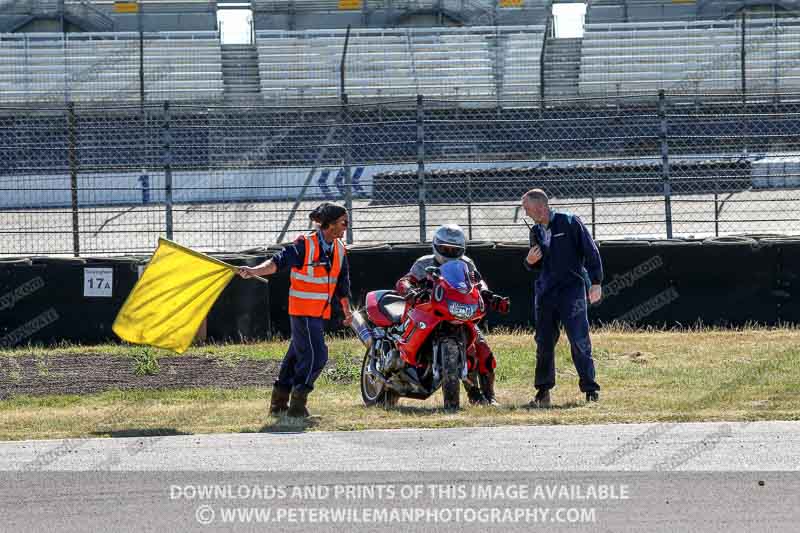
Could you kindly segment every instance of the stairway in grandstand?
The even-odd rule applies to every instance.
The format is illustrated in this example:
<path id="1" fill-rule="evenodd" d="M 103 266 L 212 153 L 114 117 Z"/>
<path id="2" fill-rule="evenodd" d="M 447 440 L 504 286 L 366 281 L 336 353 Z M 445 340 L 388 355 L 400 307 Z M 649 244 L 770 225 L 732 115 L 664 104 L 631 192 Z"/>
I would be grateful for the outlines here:
<path id="1" fill-rule="evenodd" d="M 15 32 L 30 22 L 38 19 L 51 20 L 58 20 L 63 17 L 64 22 L 75 25 L 83 31 L 93 32 L 112 31 L 115 26 L 113 19 L 95 6 L 88 0 L 0 0 L 0 33 L 6 33 Z"/>
<path id="2" fill-rule="evenodd" d="M 547 38 L 545 46 L 544 71 L 544 77 L 545 97 L 574 97 L 578 95 L 582 41 L 582 38 Z"/>
<path id="3" fill-rule="evenodd" d="M 222 46 L 222 68 L 225 99 L 257 98 L 261 91 L 261 82 L 259 72 L 258 52 L 254 44 L 228 44 Z"/>
<path id="4" fill-rule="evenodd" d="M 73 23 L 87 31 L 112 31 L 115 25 L 113 19 L 109 17 L 106 13 L 100 10 L 87 0 L 72 0 L 64 2 L 64 16 L 66 20 Z M 54 0 L 57 5 L 61 0 Z"/>

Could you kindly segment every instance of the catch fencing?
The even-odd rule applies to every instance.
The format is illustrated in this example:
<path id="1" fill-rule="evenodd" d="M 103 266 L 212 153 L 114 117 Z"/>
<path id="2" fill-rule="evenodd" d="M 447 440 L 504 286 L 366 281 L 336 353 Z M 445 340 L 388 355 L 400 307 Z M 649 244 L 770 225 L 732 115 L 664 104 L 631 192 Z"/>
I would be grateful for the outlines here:
<path id="1" fill-rule="evenodd" d="M 518 199 L 528 189 L 539 186 L 550 194 L 554 207 L 578 214 L 597 239 L 702 238 L 747 233 L 797 233 L 800 228 L 800 153 L 800 94 L 703 95 L 692 99 L 660 92 L 650 95 L 497 105 L 493 100 L 449 101 L 419 98 L 359 104 L 282 107 L 148 103 L 141 105 L 58 104 L 0 107 L 0 254 L 8 256 L 65 254 L 86 256 L 151 252 L 159 235 L 205 251 L 241 251 L 283 243 L 311 227 L 306 213 L 323 199 L 343 203 L 352 220 L 346 239 L 351 243 L 426 242 L 440 223 L 459 223 L 473 241 L 522 241 L 528 237 Z"/>

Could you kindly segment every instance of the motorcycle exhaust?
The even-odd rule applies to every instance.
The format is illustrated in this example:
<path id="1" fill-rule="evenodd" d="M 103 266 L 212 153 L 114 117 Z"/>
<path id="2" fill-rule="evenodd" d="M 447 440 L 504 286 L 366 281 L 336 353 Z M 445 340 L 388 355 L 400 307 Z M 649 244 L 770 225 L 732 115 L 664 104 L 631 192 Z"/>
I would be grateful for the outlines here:
<path id="1" fill-rule="evenodd" d="M 356 311 L 352 313 L 351 328 L 365 347 L 370 348 L 373 343 L 373 335 L 368 323 L 361 311 Z"/>

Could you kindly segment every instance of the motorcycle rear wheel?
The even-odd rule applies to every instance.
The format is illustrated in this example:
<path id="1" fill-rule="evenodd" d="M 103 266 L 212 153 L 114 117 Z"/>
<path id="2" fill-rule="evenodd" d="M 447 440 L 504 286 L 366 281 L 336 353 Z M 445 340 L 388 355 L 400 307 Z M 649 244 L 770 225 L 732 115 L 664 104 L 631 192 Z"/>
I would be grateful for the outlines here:
<path id="1" fill-rule="evenodd" d="M 369 364 L 371 360 L 368 349 L 362 362 L 360 378 L 360 386 L 363 403 L 368 407 L 377 406 L 382 406 L 387 408 L 396 406 L 399 400 L 400 396 L 396 391 L 389 389 L 376 379 L 371 377 L 368 371 Z"/>

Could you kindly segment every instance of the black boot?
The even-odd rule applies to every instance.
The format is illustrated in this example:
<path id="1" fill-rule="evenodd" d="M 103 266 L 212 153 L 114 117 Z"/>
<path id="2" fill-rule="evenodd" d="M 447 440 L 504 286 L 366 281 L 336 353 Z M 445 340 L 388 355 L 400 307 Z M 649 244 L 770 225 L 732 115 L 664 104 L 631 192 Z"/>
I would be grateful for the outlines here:
<path id="1" fill-rule="evenodd" d="M 310 415 L 306 407 L 308 396 L 310 391 L 306 390 L 300 390 L 296 388 L 291 392 L 289 407 L 288 408 L 287 415 L 291 417 L 302 418 L 308 418 Z"/>
<path id="2" fill-rule="evenodd" d="M 478 385 L 479 381 L 477 371 L 473 369 L 468 375 L 466 380 L 462 382 L 470 404 L 475 405 L 484 405 L 486 401 Z"/>
<path id="3" fill-rule="evenodd" d="M 486 403 L 486 400 L 483 395 L 480 388 L 476 385 L 468 385 L 465 381 L 463 384 L 470 404 L 475 405 L 482 405 Z"/>
<path id="4" fill-rule="evenodd" d="M 493 371 L 487 374 L 479 376 L 480 390 L 488 405 L 499 406 L 499 404 L 496 399 L 495 392 L 495 374 Z"/>
<path id="5" fill-rule="evenodd" d="M 279 415 L 286 412 L 289 407 L 289 402 L 291 390 L 292 388 L 275 384 L 273 386 L 270 402 L 269 413 L 271 415 Z"/>

